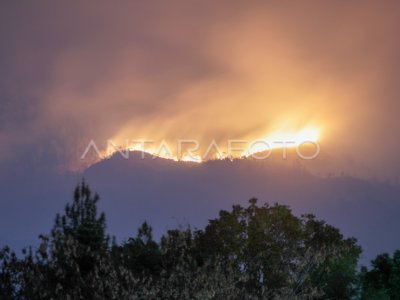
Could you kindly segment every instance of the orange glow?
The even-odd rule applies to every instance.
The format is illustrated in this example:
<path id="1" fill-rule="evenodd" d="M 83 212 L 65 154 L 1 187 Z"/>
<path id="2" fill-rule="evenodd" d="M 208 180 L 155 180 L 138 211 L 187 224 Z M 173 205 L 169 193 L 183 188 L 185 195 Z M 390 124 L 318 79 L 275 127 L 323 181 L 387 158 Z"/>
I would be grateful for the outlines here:
<path id="1" fill-rule="evenodd" d="M 265 141 L 268 143 L 254 143 L 247 149 L 241 154 L 246 157 L 259 152 L 267 151 L 272 149 L 283 148 L 292 148 L 301 146 L 302 144 L 313 143 L 318 143 L 320 135 L 320 130 L 312 127 L 306 127 L 302 129 L 294 132 L 281 130 L 282 131 L 277 131 L 267 135 L 267 136 L 257 140 L 261 141 Z"/>
<path id="2" fill-rule="evenodd" d="M 114 144 L 114 142 L 109 142 L 106 153 L 103 153 L 101 159 L 111 156 L 118 152 L 122 155 L 128 151 L 140 151 L 156 157 L 178 161 L 200 163 L 204 161 L 219 159 L 247 157 L 260 152 L 281 148 L 290 148 L 299 147 L 306 144 L 319 142 L 321 130 L 311 126 L 308 126 L 296 131 L 284 130 L 277 130 L 266 135 L 262 138 L 254 139 L 227 140 L 224 147 L 222 142 L 218 145 L 213 142 L 202 145 L 199 140 L 197 149 L 194 151 L 187 149 L 181 149 L 181 154 L 174 143 L 170 142 L 169 143 L 164 140 L 159 143 L 143 140 L 130 144 L 129 145 L 127 140 L 124 146 Z"/>
<path id="3" fill-rule="evenodd" d="M 204 161 L 202 159 L 201 156 L 197 155 L 185 155 L 179 160 L 186 162 L 189 162 L 200 163 Z"/>

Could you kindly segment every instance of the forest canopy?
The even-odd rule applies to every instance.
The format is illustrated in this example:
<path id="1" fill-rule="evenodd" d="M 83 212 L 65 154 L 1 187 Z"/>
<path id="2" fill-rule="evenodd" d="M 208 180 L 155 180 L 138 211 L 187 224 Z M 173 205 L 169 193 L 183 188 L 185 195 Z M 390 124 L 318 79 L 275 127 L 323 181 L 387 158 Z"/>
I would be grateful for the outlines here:
<path id="1" fill-rule="evenodd" d="M 378 299 L 398 299 L 399 273 L 399 255 L 398 251 L 392 258 L 387 255 L 379 256 L 370 271 L 363 267 L 359 273 L 357 266 L 361 250 L 355 238 L 344 238 L 338 229 L 311 215 L 295 216 L 289 207 L 280 204 L 268 205 L 259 205 L 256 198 L 250 199 L 246 208 L 235 204 L 230 211 L 221 210 L 217 218 L 210 220 L 204 229 L 181 228 L 167 231 L 158 242 L 153 238 L 151 225 L 145 222 L 138 229 L 137 234 L 119 243 L 106 233 L 106 218 L 104 213 L 99 213 L 97 208 L 99 196 L 91 191 L 88 185 L 82 182 L 75 190 L 72 202 L 67 204 L 63 213 L 56 216 L 53 228 L 48 234 L 39 236 L 41 244 L 35 248 L 31 247 L 23 250 L 23 255 L 18 255 L 6 245 L 0 252 L 0 299 L 351 299 L 357 298 Z M 393 278 L 396 269 L 398 277 Z"/>

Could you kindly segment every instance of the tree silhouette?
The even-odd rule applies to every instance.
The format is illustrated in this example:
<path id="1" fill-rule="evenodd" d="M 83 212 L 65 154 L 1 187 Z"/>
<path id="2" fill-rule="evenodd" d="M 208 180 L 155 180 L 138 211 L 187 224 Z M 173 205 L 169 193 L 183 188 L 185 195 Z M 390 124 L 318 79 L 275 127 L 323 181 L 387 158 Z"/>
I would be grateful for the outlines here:
<path id="1" fill-rule="evenodd" d="M 170 230 L 158 242 L 153 239 L 151 226 L 146 222 L 139 228 L 136 237 L 129 238 L 119 245 L 115 240 L 110 244 L 110 238 L 106 233 L 106 221 L 104 213 L 98 213 L 97 208 L 99 196 L 92 193 L 86 183 L 82 182 L 75 190 L 71 203 L 67 204 L 62 214 L 56 216 L 54 225 L 49 235 L 41 235 L 39 248 L 26 248 L 21 259 L 7 246 L 0 251 L 0 299 L 189 299 L 351 299 L 355 292 L 356 264 L 361 250 L 354 239 L 344 239 L 338 230 L 311 215 L 296 217 L 287 206 L 276 204 L 259 206 L 256 199 L 251 199 L 247 208 L 235 204 L 230 211 L 221 211 L 216 219 L 211 220 L 204 229 L 185 228 Z M 391 269 L 388 284 L 397 285 L 392 269 L 398 262 L 397 256 L 390 261 Z M 386 276 L 381 259 L 376 264 L 380 276 Z M 371 282 L 374 273 L 365 272 L 364 283 Z"/>
<path id="2" fill-rule="evenodd" d="M 372 266 L 371 270 L 367 270 L 364 266 L 361 270 L 361 299 L 371 299 L 375 300 L 391 299 L 395 300 L 400 299 L 400 250 L 396 250 L 392 257 L 386 253 L 378 255 L 372 262 Z"/>

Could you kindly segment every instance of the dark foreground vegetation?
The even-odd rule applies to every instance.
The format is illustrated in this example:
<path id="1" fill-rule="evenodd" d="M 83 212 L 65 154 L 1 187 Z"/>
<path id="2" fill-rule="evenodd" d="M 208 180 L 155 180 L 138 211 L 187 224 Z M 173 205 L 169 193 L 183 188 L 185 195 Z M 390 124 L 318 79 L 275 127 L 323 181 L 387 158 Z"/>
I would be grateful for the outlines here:
<path id="1" fill-rule="evenodd" d="M 202 230 L 193 230 L 189 228 L 170 230 L 158 242 L 153 239 L 151 227 L 145 222 L 138 230 L 137 235 L 119 244 L 107 235 L 105 215 L 97 212 L 98 195 L 93 195 L 86 184 L 82 183 L 75 191 L 72 203 L 66 205 L 64 214 L 56 217 L 54 226 L 49 235 L 40 235 L 40 247 L 24 249 L 22 256 L 17 256 L 8 246 L 0 250 L 0 299 L 308 299 L 400 299 L 400 252 L 396 252 L 393 257 L 384 254 L 379 256 L 373 261 L 371 270 L 363 268 L 358 273 L 357 264 L 361 249 L 354 238 L 345 239 L 337 229 L 316 218 L 312 215 L 294 216 L 288 207 L 276 204 L 259 206 L 256 199 L 250 199 L 248 207 L 234 206 L 231 211 L 223 211 Z"/>

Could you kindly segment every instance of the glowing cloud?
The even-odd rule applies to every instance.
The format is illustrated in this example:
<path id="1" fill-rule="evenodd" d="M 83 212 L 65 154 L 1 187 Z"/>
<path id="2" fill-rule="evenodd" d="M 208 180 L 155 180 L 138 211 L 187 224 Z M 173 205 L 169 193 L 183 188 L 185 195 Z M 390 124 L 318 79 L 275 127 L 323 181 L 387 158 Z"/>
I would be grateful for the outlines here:
<path id="1" fill-rule="evenodd" d="M 151 1 L 129 1 L 117 6 L 107 1 L 85 2 L 53 2 L 14 4 L 2 11 L 3 28 L 14 28 L 2 31 L 5 42 L 2 48 L 5 65 L 0 72 L 5 80 L 1 87 L 8 101 L 0 120 L 0 144 L 10 155 L 0 154 L 0 158 L 11 156 L 17 146 L 42 150 L 40 145 L 51 145 L 50 153 L 55 161 L 73 169 L 86 164 L 79 159 L 90 140 L 94 140 L 102 153 L 107 156 L 107 139 L 124 148 L 126 140 L 154 140 L 156 147 L 147 146 L 145 150 L 153 154 L 163 139 L 173 152 L 174 159 L 191 160 L 187 153 L 177 158 L 176 140 L 193 139 L 199 142 L 199 149 L 194 151 L 193 160 L 197 162 L 212 140 L 216 141 L 222 153 L 214 158 L 228 157 L 227 140 L 291 140 L 298 146 L 303 140 L 320 141 L 322 130 L 324 149 L 342 160 L 334 163 L 347 169 L 350 161 L 361 161 L 372 167 L 381 168 L 396 175 L 400 167 L 400 142 L 384 138 L 397 135 L 399 128 L 398 116 L 400 94 L 398 89 L 400 44 L 397 36 L 399 1 L 330 2 L 286 2 L 220 0 L 192 3 L 181 1 L 156 2 Z M 263 150 L 261 142 L 251 152 Z M 234 153 L 239 157 L 246 149 Z M 14 98 L 27 100 L 16 102 Z M 41 22 L 27 22 L 33 19 Z"/>

